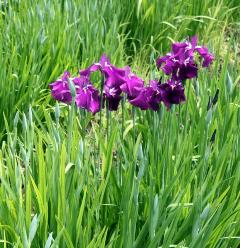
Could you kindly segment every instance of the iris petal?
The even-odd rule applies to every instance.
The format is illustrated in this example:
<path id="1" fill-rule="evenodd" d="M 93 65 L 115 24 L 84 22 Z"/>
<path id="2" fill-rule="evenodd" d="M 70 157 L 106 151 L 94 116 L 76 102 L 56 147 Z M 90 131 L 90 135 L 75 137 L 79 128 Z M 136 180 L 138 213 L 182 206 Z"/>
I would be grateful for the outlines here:
<path id="1" fill-rule="evenodd" d="M 207 67 L 211 64 L 215 57 L 210 53 L 209 53 L 207 47 L 197 46 L 197 36 L 193 36 L 190 41 L 181 42 L 177 42 L 172 44 L 172 51 L 165 56 L 159 57 L 157 60 L 157 67 L 161 69 L 166 75 L 172 75 L 172 78 L 176 80 L 184 80 L 193 78 L 197 77 L 198 71 L 197 63 L 194 57 L 196 51 L 203 59 L 202 67 Z"/>

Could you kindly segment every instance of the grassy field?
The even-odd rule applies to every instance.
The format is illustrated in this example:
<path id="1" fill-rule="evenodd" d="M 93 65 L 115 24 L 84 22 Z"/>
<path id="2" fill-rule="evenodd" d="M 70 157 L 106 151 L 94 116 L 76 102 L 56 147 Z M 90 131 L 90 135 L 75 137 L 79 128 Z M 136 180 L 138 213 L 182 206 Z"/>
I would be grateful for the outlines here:
<path id="1" fill-rule="evenodd" d="M 240 4 L 239 0 L 120 0 L 50 0 L 0 0 L 0 197 L 0 247 L 71 247 L 108 247 L 125 248 L 186 247 L 197 248 L 210 247 L 227 248 L 240 246 L 240 62 Z M 67 69 L 76 76 L 79 70 L 98 60 L 105 52 L 118 67 L 128 64 L 144 79 L 152 79 L 158 74 L 155 62 L 157 57 L 169 51 L 172 41 L 180 41 L 195 34 L 199 35 L 200 44 L 206 44 L 216 58 L 209 70 L 200 70 L 198 80 L 187 81 L 186 88 L 187 102 L 168 111 L 163 107 L 157 112 L 139 110 L 123 101 L 118 112 L 103 111 L 94 115 L 64 104 L 58 103 L 52 99 L 48 85 L 59 77 Z M 218 88 L 219 92 L 218 100 L 211 104 Z M 96 76 L 96 86 L 101 85 Z"/>

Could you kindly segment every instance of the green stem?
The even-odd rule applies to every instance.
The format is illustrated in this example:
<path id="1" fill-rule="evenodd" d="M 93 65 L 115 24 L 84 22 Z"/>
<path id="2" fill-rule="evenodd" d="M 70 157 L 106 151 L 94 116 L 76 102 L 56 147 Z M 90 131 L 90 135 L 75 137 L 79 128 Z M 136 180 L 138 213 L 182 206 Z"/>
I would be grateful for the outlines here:
<path id="1" fill-rule="evenodd" d="M 190 87 L 192 86 L 188 85 L 187 96 L 186 109 L 184 119 L 185 120 L 184 125 L 184 135 L 186 133 L 187 119 L 188 107 L 189 103 L 190 89 Z"/>
<path id="2" fill-rule="evenodd" d="M 101 86 L 100 101 L 100 116 L 99 131 L 99 135 L 98 139 L 99 137 L 98 146 L 98 154 L 99 158 L 98 165 L 98 170 L 100 171 L 101 164 L 100 151 L 100 141 L 101 137 L 102 121 L 102 117 L 103 101 L 103 91 L 104 81 L 104 77 L 103 75 L 101 82 Z"/>
<path id="3" fill-rule="evenodd" d="M 73 97 L 71 107 L 69 118 L 68 129 L 68 139 L 67 150 L 67 154 L 68 158 L 67 161 L 70 162 L 71 149 L 72 139 L 73 123 L 75 107 L 75 97 Z"/>

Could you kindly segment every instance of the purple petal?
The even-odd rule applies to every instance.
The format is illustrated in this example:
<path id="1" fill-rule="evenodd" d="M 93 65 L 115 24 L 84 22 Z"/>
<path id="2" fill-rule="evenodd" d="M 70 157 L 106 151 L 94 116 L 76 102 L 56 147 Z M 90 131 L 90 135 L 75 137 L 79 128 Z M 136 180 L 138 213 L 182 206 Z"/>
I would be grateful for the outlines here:
<path id="1" fill-rule="evenodd" d="M 173 43 L 172 46 L 172 50 L 174 55 L 180 55 L 178 54 L 183 53 L 188 45 L 188 44 L 187 42 L 183 42 L 179 43 L 181 42 L 175 42 L 177 43 Z"/>
<path id="2" fill-rule="evenodd" d="M 70 104 L 72 100 L 72 98 L 71 93 L 69 88 L 68 83 L 60 81 L 57 81 L 49 85 L 51 89 L 51 94 L 52 96 L 55 100 Z"/>
<path id="3" fill-rule="evenodd" d="M 100 98 L 98 91 L 97 89 L 96 91 L 96 89 L 92 87 L 90 96 L 90 101 L 88 101 L 88 106 L 87 110 L 93 113 L 94 114 L 100 111 L 100 107 L 101 103 Z"/>
<path id="4" fill-rule="evenodd" d="M 76 96 L 76 105 L 81 108 L 93 113 L 94 114 L 100 111 L 100 97 L 97 89 L 95 89 L 92 85 L 88 85 L 88 86 L 82 89 L 79 89 Z"/>
<path id="5" fill-rule="evenodd" d="M 160 88 L 162 100 L 168 109 L 170 108 L 172 104 L 179 104 L 185 100 L 184 88 L 180 82 L 172 80 L 167 81 L 169 82 L 160 85 Z"/>
<path id="6" fill-rule="evenodd" d="M 104 54 L 103 54 L 100 59 L 100 63 L 103 67 L 107 65 L 110 65 L 110 59 Z"/>
<path id="7" fill-rule="evenodd" d="M 129 101 L 130 103 L 131 104 L 136 107 L 138 107 L 142 110 L 147 110 L 149 108 L 149 104 L 147 102 L 146 89 L 143 88 L 140 92 L 138 96 L 135 98 Z"/>
<path id="8" fill-rule="evenodd" d="M 76 104 L 79 108 L 86 109 L 88 108 L 88 97 L 89 97 L 87 92 L 85 90 L 81 89 L 80 89 L 77 94 L 76 97 Z"/>
<path id="9" fill-rule="evenodd" d="M 203 67 L 207 67 L 213 62 L 214 58 L 213 54 L 209 53 L 207 48 L 205 47 L 198 47 L 200 46 L 196 47 L 195 49 L 203 59 L 203 63 L 202 65 Z"/>
<path id="10" fill-rule="evenodd" d="M 121 69 L 114 67 L 109 67 L 105 68 L 101 71 L 104 73 L 106 81 L 105 80 L 105 84 L 109 87 L 120 87 L 124 82 L 125 84 L 125 69 Z"/>
<path id="11" fill-rule="evenodd" d="M 175 70 L 176 66 L 176 62 L 174 63 L 173 61 L 169 60 L 167 60 L 164 66 L 161 67 L 163 68 L 161 68 L 166 75 L 169 75 Z"/>
<path id="12" fill-rule="evenodd" d="M 68 81 L 68 79 L 70 76 L 70 72 L 68 71 L 64 71 L 64 73 L 62 77 L 63 82 L 64 81 Z"/>
<path id="13" fill-rule="evenodd" d="M 150 82 L 150 86 L 146 87 L 143 87 L 137 96 L 129 101 L 133 106 L 138 107 L 143 110 L 150 109 L 156 111 L 159 109 L 159 105 L 161 101 L 161 94 L 159 86 L 160 84 L 155 80 L 151 80 Z"/>
<path id="14" fill-rule="evenodd" d="M 210 53 L 206 47 L 197 46 L 197 42 L 198 40 L 197 36 L 193 36 L 190 41 L 181 42 L 177 42 L 172 44 L 172 52 L 167 54 L 166 56 L 160 57 L 157 60 L 157 67 L 162 69 L 163 72 L 167 75 L 172 75 L 172 78 L 176 80 L 184 80 L 193 78 L 197 76 L 198 71 L 197 64 L 194 59 L 194 52 L 198 52 L 203 59 L 202 67 L 207 67 L 211 64 L 215 57 Z"/>
<path id="15" fill-rule="evenodd" d="M 184 65 L 179 68 L 177 79 L 180 80 L 190 79 L 196 77 L 197 77 L 198 69 L 196 65 L 194 64 L 186 64 L 188 65 Z"/>
<path id="16" fill-rule="evenodd" d="M 70 77 L 70 73 L 67 71 L 65 71 L 62 77 L 58 80 L 50 84 L 49 85 L 49 86 L 51 90 L 51 94 L 52 96 L 55 100 L 63 102 L 69 104 L 72 102 L 72 98 L 70 90 L 68 83 L 68 78 Z"/>
<path id="17" fill-rule="evenodd" d="M 114 97 L 106 97 L 106 100 L 108 104 L 108 109 L 111 111 L 117 111 L 119 104 L 122 98 L 120 95 L 118 95 Z"/>
<path id="18" fill-rule="evenodd" d="M 117 88 L 111 87 L 113 88 L 106 86 L 108 85 L 104 85 L 104 97 L 108 103 L 108 109 L 111 111 L 116 111 L 118 108 L 119 103 L 122 98 L 121 96 L 120 96 L 122 92 L 120 88 L 118 86 Z"/>
<path id="19" fill-rule="evenodd" d="M 123 92 L 127 94 L 128 98 L 131 99 L 135 98 L 142 90 L 144 86 L 144 80 L 143 80 L 136 75 L 130 72 L 127 76 L 126 75 L 125 81 L 120 87 Z"/>
<path id="20" fill-rule="evenodd" d="M 94 64 L 93 64 L 86 69 L 82 70 L 79 71 L 81 72 L 79 72 L 81 76 L 89 77 L 91 73 L 96 71 L 100 69 L 101 65 L 96 63 Z"/>
<path id="21" fill-rule="evenodd" d="M 197 45 L 198 39 L 198 37 L 199 36 L 195 35 L 191 38 L 191 42 L 190 42 L 192 46 L 193 50 Z"/>
<path id="22" fill-rule="evenodd" d="M 163 56 L 158 58 L 156 63 L 158 68 L 160 68 L 163 63 L 167 63 L 165 62 L 168 61 L 168 60 L 170 56 L 171 55 L 165 55 L 167 56 Z"/>

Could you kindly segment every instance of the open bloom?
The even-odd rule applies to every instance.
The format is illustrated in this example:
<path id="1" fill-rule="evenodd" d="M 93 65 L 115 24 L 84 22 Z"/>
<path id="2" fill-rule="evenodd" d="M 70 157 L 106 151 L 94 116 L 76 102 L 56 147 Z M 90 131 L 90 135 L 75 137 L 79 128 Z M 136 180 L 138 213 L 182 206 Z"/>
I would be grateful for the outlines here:
<path id="1" fill-rule="evenodd" d="M 135 98 L 129 101 L 133 106 L 138 107 L 142 110 L 150 109 L 156 111 L 160 108 L 160 103 L 163 102 L 168 109 L 174 104 L 179 104 L 185 100 L 184 88 L 181 82 L 182 81 L 176 81 L 172 79 L 164 83 L 157 82 L 156 80 L 151 80 L 149 86 L 143 88 Z"/>
<path id="2" fill-rule="evenodd" d="M 104 53 L 101 57 L 100 61 L 91 65 L 86 69 L 82 70 L 80 70 L 80 75 L 83 76 L 87 77 L 89 78 L 91 74 L 92 73 L 99 70 L 103 75 L 105 78 L 105 84 L 106 84 L 110 87 L 117 87 L 124 83 L 125 73 L 125 68 L 121 69 L 122 68 L 118 68 L 111 64 L 109 59 Z"/>
<path id="3" fill-rule="evenodd" d="M 122 92 L 126 93 L 128 98 L 132 99 L 136 97 L 144 86 L 144 81 L 138 77 L 133 73 L 131 71 L 130 67 L 127 66 L 123 68 L 119 68 L 111 64 L 109 58 L 105 55 L 103 55 L 98 63 L 94 63 L 86 69 L 80 71 L 80 76 L 87 77 L 85 78 L 90 78 L 90 74 L 98 70 L 103 74 L 104 80 L 103 91 L 104 101 L 107 101 L 107 105 L 110 111 L 118 109 L 119 103 L 122 97 Z"/>
<path id="4" fill-rule="evenodd" d="M 69 79 L 71 79 L 74 84 L 74 85 L 76 92 L 75 102 L 78 107 L 85 109 L 90 112 L 94 113 L 94 114 L 100 110 L 100 98 L 98 90 L 94 88 L 90 81 L 89 81 L 87 77 L 80 77 L 70 78 L 70 74 L 68 71 L 65 71 L 61 79 L 59 79 L 53 83 L 50 84 L 51 92 L 52 95 L 55 100 L 63 102 L 69 104 L 72 102 L 72 97 L 68 82 Z"/>
<path id="5" fill-rule="evenodd" d="M 118 68 L 111 64 L 109 59 L 104 53 L 98 63 L 94 63 L 86 69 L 80 71 L 80 75 L 85 77 L 90 78 L 91 73 L 92 73 L 98 70 L 101 72 L 104 77 L 105 81 L 104 80 L 103 93 L 104 99 L 102 100 L 106 100 L 108 103 L 107 105 L 110 111 L 115 110 L 117 110 L 120 101 L 122 97 L 120 96 L 122 92 L 123 91 L 119 88 L 125 81 L 125 76 L 126 72 L 125 68 L 121 69 L 122 68 Z"/>
<path id="6" fill-rule="evenodd" d="M 77 93 L 76 98 L 76 105 L 81 108 L 93 113 L 94 114 L 100 111 L 100 97 L 97 89 L 95 89 L 90 83 L 83 88 L 80 88 Z"/>
<path id="7" fill-rule="evenodd" d="M 72 98 L 68 82 L 69 76 L 70 78 L 70 73 L 67 71 L 65 71 L 62 77 L 54 82 L 50 84 L 49 85 L 49 86 L 51 90 L 51 94 L 52 96 L 55 100 L 63 102 L 69 104 L 72 102 Z"/>
<path id="8" fill-rule="evenodd" d="M 120 87 L 123 92 L 127 94 L 128 99 L 133 99 L 138 96 L 144 87 L 144 80 L 143 80 L 135 74 L 131 72 L 131 71 L 130 67 L 127 67 L 126 70 L 125 80 L 123 84 Z"/>
<path id="9" fill-rule="evenodd" d="M 122 98 L 121 93 L 123 92 L 119 89 L 121 88 L 109 87 L 108 85 L 104 85 L 104 90 L 103 88 L 104 95 L 104 99 L 107 103 L 107 106 L 110 111 L 116 111 L 118 108 L 120 101 Z"/>
<path id="10" fill-rule="evenodd" d="M 159 109 L 159 105 L 161 101 L 161 94 L 159 86 L 160 85 L 157 81 L 153 80 L 151 80 L 150 83 L 150 85 L 146 87 L 143 87 L 135 98 L 129 100 L 129 101 L 133 106 L 138 107 L 143 110 L 150 109 L 156 111 Z"/>
<path id="11" fill-rule="evenodd" d="M 172 44 L 172 51 L 165 56 L 159 57 L 157 60 L 157 67 L 162 69 L 165 74 L 172 75 L 173 80 L 184 80 L 193 78 L 197 77 L 198 69 L 197 64 L 194 57 L 195 53 L 197 52 L 203 60 L 202 66 L 207 67 L 213 62 L 214 56 L 210 53 L 206 47 L 198 46 L 197 43 L 197 36 L 195 36 L 189 41 L 181 42 L 177 42 Z"/>
<path id="12" fill-rule="evenodd" d="M 195 51 L 199 52 L 198 53 L 203 59 L 202 67 L 209 67 L 209 66 L 212 62 L 214 59 L 214 58 L 213 54 L 209 53 L 208 48 L 204 47 L 196 46 L 195 49 Z"/>
<path id="13" fill-rule="evenodd" d="M 162 102 L 163 102 L 168 109 L 170 108 L 172 104 L 180 104 L 180 103 L 185 101 L 186 100 L 184 92 L 184 88 L 181 82 L 179 81 L 175 81 L 173 78 L 165 83 L 159 85 L 159 88 Z"/>

